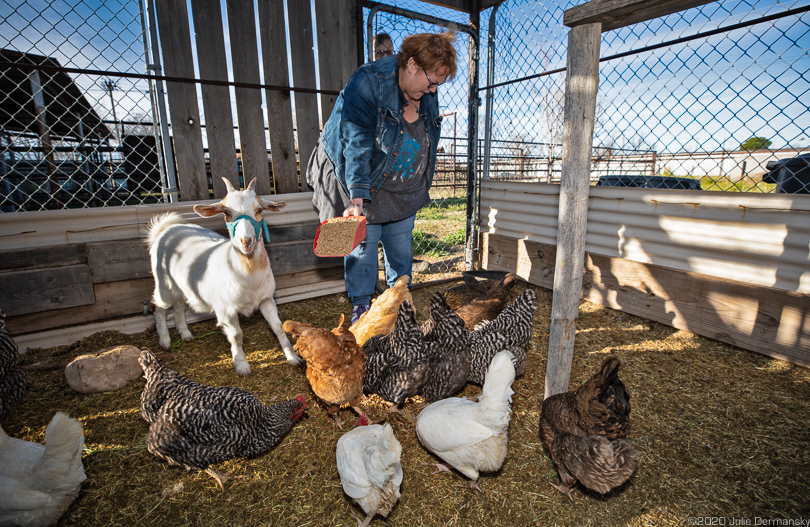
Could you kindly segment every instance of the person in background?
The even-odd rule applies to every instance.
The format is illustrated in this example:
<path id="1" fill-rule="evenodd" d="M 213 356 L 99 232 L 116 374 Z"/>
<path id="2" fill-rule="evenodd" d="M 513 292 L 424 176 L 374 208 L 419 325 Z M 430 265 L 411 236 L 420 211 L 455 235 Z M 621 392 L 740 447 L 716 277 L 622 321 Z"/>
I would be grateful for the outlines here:
<path id="1" fill-rule="evenodd" d="M 383 245 L 386 283 L 392 287 L 400 276 L 412 274 L 411 240 L 417 211 L 429 203 L 441 126 L 437 88 L 456 75 L 455 33 L 444 32 L 437 34 L 422 33 L 410 36 L 403 41 L 399 53 L 361 66 L 352 76 L 340 94 L 310 158 L 306 171 L 307 182 L 314 191 L 313 200 L 321 221 L 338 216 L 366 216 L 367 236 L 344 260 L 346 289 L 353 305 L 352 324 L 368 309 L 377 281 L 377 242 Z"/>
<path id="2" fill-rule="evenodd" d="M 389 34 L 385 33 L 378 33 L 373 38 L 373 61 L 393 55 L 394 53 L 393 41 Z"/>

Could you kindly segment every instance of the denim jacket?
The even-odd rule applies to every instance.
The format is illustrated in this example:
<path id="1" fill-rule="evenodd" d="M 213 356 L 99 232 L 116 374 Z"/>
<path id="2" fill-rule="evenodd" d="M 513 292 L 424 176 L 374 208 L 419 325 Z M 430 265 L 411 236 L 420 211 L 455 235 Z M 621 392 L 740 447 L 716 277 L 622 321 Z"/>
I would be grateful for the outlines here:
<path id="1" fill-rule="evenodd" d="M 353 75 L 338 97 L 331 115 L 324 127 L 321 137 L 321 142 L 327 156 L 333 165 L 338 182 L 351 199 L 361 198 L 369 202 L 382 186 L 397 161 L 396 157 L 401 149 L 404 135 L 402 109 L 407 102 L 398 85 L 398 57 L 395 55 L 361 66 Z M 430 142 L 430 155 L 426 173 L 429 189 L 432 183 L 442 119 L 439 115 L 437 93 L 425 93 L 420 100 L 420 115 L 424 116 L 426 134 Z"/>

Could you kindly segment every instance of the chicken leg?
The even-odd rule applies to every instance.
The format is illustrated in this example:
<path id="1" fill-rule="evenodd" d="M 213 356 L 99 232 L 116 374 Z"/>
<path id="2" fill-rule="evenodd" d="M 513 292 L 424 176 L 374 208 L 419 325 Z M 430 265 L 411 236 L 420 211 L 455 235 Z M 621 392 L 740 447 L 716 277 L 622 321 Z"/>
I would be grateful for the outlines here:
<path id="1" fill-rule="evenodd" d="M 223 493 L 225 491 L 224 487 L 224 483 L 230 479 L 238 479 L 248 477 L 244 475 L 237 476 L 233 476 L 233 472 L 226 474 L 222 474 L 210 468 L 208 468 L 203 471 L 214 478 Z"/>

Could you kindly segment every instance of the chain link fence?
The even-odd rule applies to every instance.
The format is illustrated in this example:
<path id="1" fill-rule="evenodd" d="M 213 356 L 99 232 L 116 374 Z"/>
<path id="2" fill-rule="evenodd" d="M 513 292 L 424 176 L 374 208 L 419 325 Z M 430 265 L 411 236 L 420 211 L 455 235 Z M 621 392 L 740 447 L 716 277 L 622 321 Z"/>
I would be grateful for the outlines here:
<path id="1" fill-rule="evenodd" d="M 810 10 L 806 2 L 720 1 L 603 34 L 591 180 L 592 184 L 769 193 L 778 192 L 810 193 Z M 490 163 L 483 169 L 489 178 L 559 182 L 563 124 L 567 31 L 562 22 L 564 11 L 579 2 L 560 5 L 548 2 L 509 0 L 494 10 L 489 29 L 491 36 L 482 57 L 490 56 L 494 69 L 488 81 L 493 100 L 488 123 L 492 139 L 488 146 Z"/>
<path id="2" fill-rule="evenodd" d="M 114 0 L 92 5 L 79 1 L 40 2 L 0 0 L 0 9 L 5 13 L 0 22 L 0 163 L 0 212 L 10 212 L 148 203 L 161 200 L 160 174 L 148 81 L 121 75 L 129 73 L 144 74 L 146 67 L 141 6 L 136 0 Z"/>
<path id="3" fill-rule="evenodd" d="M 592 183 L 631 186 L 679 186 L 718 191 L 810 193 L 810 18 L 807 2 L 780 0 L 776 2 L 717 2 L 603 34 L 592 174 Z M 0 0 L 4 16 L 0 21 L 0 211 L 7 212 L 150 203 L 164 200 L 166 170 L 162 167 L 149 81 L 140 77 L 147 72 L 145 21 L 141 1 L 115 0 L 92 6 L 80 0 L 42 2 Z M 477 154 L 482 175 L 493 179 L 560 181 L 567 32 L 561 21 L 565 10 L 574 5 L 522 0 L 511 0 L 481 13 L 480 95 L 489 110 L 480 112 Z M 431 206 L 419 213 L 416 234 L 416 253 L 430 266 L 449 272 L 461 257 L 468 187 L 470 36 L 458 32 L 459 71 L 455 79 L 438 89 L 444 118 Z M 363 19 L 373 31 L 392 35 L 395 47 L 409 34 L 440 31 L 441 25 L 386 11 L 363 8 Z M 390 1 L 386 5 L 466 26 L 470 15 L 431 4 L 408 0 Z"/>

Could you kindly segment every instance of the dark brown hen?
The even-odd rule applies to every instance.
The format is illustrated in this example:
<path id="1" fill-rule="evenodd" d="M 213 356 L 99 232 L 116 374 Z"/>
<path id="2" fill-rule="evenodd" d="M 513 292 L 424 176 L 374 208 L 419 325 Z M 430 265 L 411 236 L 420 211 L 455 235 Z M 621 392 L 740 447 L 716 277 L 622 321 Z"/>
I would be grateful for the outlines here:
<path id="1" fill-rule="evenodd" d="M 474 301 L 489 298 L 506 298 L 514 285 L 516 276 L 514 273 L 508 273 L 500 280 L 489 280 L 479 281 L 469 284 L 462 284 L 449 289 L 441 293 L 443 297 L 450 309 L 455 310 L 462 306 Z"/>
<path id="2" fill-rule="evenodd" d="M 304 412 L 306 404 L 303 396 L 272 405 L 264 405 L 252 394 L 242 389 L 233 387 L 210 387 L 194 382 L 159 364 L 157 358 L 148 350 L 143 350 L 139 358 L 147 381 L 141 400 L 142 416 L 151 423 L 146 439 L 147 448 L 149 452 L 171 463 L 206 472 L 214 478 L 222 490 L 227 476 L 218 473 L 208 466 L 233 458 L 254 456 L 265 452 L 277 444 Z"/>
<path id="3" fill-rule="evenodd" d="M 551 396 L 543 402 L 540 420 L 540 434 L 546 445 L 560 475 L 561 485 L 553 485 L 572 500 L 571 490 L 578 480 L 585 487 L 600 493 L 606 493 L 627 481 L 636 468 L 638 455 L 636 447 L 625 438 L 629 425 L 630 397 L 618 375 L 620 361 L 614 357 L 608 357 L 603 363 L 599 372 L 576 390 Z"/>
<path id="4" fill-rule="evenodd" d="M 480 323 L 494 320 L 503 310 L 506 305 L 507 299 L 516 282 L 516 274 L 509 273 L 500 280 L 489 280 L 468 284 L 463 284 L 450 289 L 442 293 L 447 305 L 463 320 L 468 331 L 473 331 Z"/>
<path id="5" fill-rule="evenodd" d="M 430 317 L 422 327 L 424 334 L 422 341 L 430 358 L 428 372 L 421 392 L 426 401 L 430 403 L 455 395 L 466 385 L 470 369 L 470 356 L 469 335 L 461 318 L 450 310 L 442 296 L 435 292 L 430 301 Z"/>

